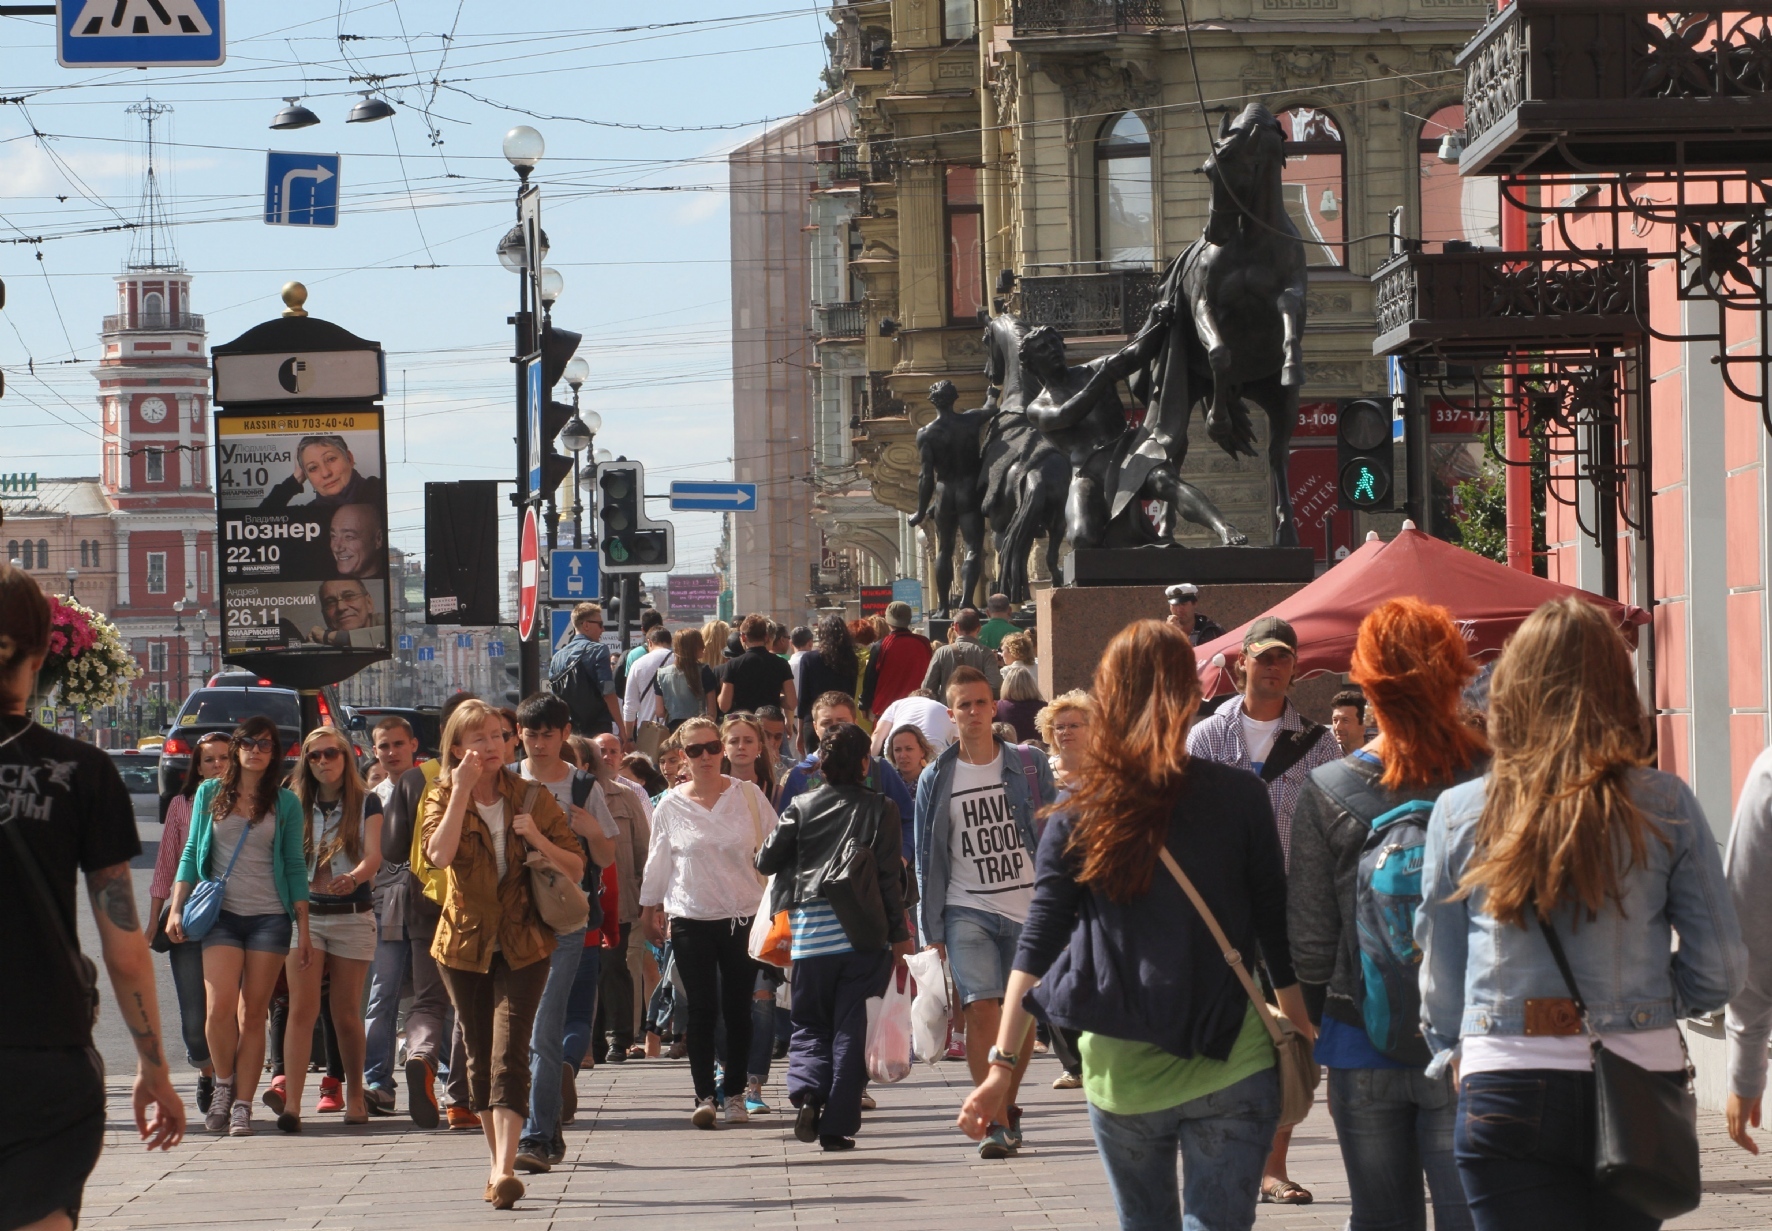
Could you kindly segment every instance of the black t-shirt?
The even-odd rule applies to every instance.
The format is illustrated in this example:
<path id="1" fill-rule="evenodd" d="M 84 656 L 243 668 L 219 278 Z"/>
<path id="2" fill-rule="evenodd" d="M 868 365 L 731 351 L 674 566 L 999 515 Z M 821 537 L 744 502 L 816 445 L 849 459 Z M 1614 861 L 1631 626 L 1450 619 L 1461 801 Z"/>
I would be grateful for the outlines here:
<path id="1" fill-rule="evenodd" d="M 0 749 L 0 822 L 23 837 L 54 897 L 67 935 L 77 943 L 77 875 L 128 862 L 141 853 L 130 795 L 107 752 L 34 725 Z M 12 837 L 0 836 L 0 988 L 6 989 L 7 1007 L 0 1015 L 0 1047 L 75 1047 L 91 1045 L 90 1009 L 65 950 L 44 911 L 40 894 L 22 866 Z M 18 717 L 0 718 L 0 740 L 20 730 Z"/>
<path id="2" fill-rule="evenodd" d="M 754 646 L 725 666 L 724 682 L 733 685 L 734 691 L 731 712 L 752 712 L 764 705 L 780 705 L 782 684 L 792 680 L 793 672 L 787 661 L 769 652 L 766 647 Z"/>

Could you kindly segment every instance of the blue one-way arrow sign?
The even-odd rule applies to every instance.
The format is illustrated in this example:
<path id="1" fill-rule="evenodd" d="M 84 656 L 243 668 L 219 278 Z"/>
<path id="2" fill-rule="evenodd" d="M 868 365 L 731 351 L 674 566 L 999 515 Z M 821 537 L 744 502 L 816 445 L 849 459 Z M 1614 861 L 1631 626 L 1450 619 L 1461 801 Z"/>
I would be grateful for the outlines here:
<path id="1" fill-rule="evenodd" d="M 670 490 L 670 507 L 672 511 L 750 512 L 757 508 L 757 487 L 756 483 L 705 481 L 673 481 Z"/>
<path id="2" fill-rule="evenodd" d="M 597 551 L 593 549 L 558 549 L 550 553 L 550 585 L 549 596 L 550 600 L 573 602 L 597 598 L 600 593 L 599 560 Z"/>
<path id="3" fill-rule="evenodd" d="M 336 154 L 318 154 L 269 151 L 267 155 L 264 219 L 267 224 L 309 227 L 336 227 L 338 223 L 340 156 Z"/>

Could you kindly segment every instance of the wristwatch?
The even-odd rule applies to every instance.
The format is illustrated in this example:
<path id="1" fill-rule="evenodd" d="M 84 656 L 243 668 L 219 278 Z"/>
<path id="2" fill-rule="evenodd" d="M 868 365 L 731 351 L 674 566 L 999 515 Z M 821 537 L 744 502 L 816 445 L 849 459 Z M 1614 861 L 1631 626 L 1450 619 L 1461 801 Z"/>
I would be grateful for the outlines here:
<path id="1" fill-rule="evenodd" d="M 988 1051 L 987 1060 L 990 1065 L 998 1065 L 1013 1069 L 1019 1064 L 1020 1057 L 1016 1054 L 1004 1051 L 993 1045 Z"/>

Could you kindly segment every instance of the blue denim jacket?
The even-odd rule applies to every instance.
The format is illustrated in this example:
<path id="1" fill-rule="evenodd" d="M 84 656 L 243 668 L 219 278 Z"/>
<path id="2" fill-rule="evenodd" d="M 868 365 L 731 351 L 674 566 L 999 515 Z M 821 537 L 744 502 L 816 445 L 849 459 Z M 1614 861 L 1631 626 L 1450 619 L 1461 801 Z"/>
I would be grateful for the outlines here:
<path id="1" fill-rule="evenodd" d="M 919 894 L 917 908 L 919 929 L 923 945 L 945 943 L 944 911 L 947 902 L 950 850 L 950 799 L 959 746 L 957 741 L 946 748 L 919 776 L 915 805 L 916 870 Z M 1037 851 L 1042 824 L 1036 824 L 1035 812 L 1055 801 L 1055 785 L 1047 755 L 1024 745 L 1012 745 L 996 740 L 1002 759 L 1002 777 L 1008 802 L 1016 817 L 1023 845 L 1031 860 Z"/>
<path id="2" fill-rule="evenodd" d="M 1724 881 L 1718 846 L 1693 793 L 1679 778 L 1653 769 L 1636 769 L 1630 775 L 1631 796 L 1667 845 L 1650 836 L 1645 860 L 1621 880 L 1622 902 L 1607 905 L 1595 920 L 1578 919 L 1575 906 L 1564 905 L 1552 916 L 1595 1030 L 1602 1033 L 1666 1028 L 1682 1017 L 1719 1010 L 1744 984 L 1746 955 L 1734 909 Z M 1423 1032 L 1435 1055 L 1426 1072 L 1435 1077 L 1446 1067 L 1461 1036 L 1486 1034 L 1523 1035 L 1525 1004 L 1528 998 L 1566 998 L 1569 993 L 1539 926 L 1507 927 L 1481 910 L 1483 891 L 1452 900 L 1472 857 L 1474 831 L 1485 801 L 1486 777 L 1453 787 L 1440 795 L 1430 819 L 1423 870 L 1423 904 L 1416 917 L 1415 936 L 1424 953 L 1421 981 Z"/>

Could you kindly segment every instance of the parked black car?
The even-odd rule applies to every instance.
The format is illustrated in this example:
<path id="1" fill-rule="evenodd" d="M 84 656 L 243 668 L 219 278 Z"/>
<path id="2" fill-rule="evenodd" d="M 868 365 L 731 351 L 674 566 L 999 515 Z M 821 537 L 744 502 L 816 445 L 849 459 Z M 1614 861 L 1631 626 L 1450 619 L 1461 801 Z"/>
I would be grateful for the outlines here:
<path id="1" fill-rule="evenodd" d="M 295 690 L 254 683 L 199 688 L 188 695 L 175 717 L 160 753 L 158 789 L 161 818 L 185 779 L 196 740 L 213 731 L 230 733 L 247 718 L 263 715 L 275 722 L 285 749 L 285 770 L 293 769 L 303 735 L 299 697 Z"/>

